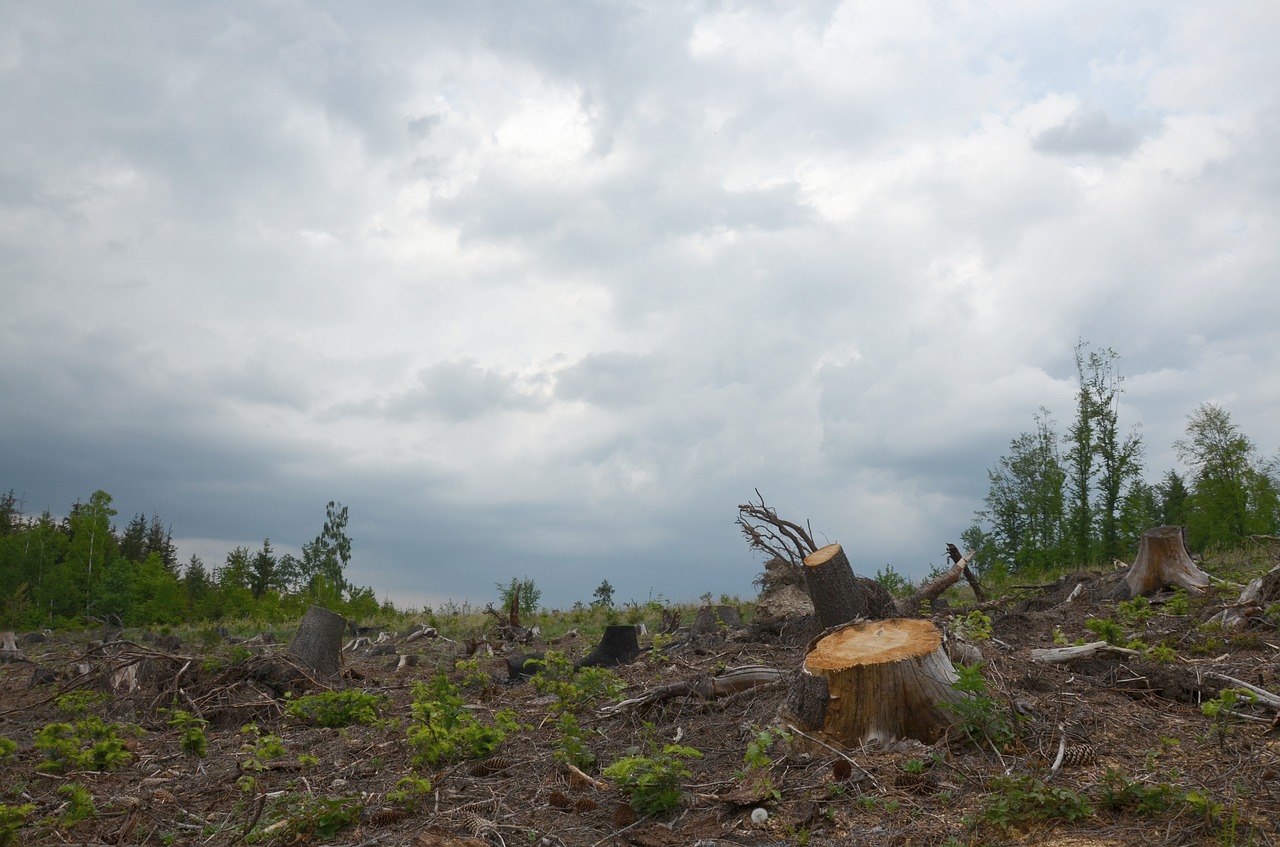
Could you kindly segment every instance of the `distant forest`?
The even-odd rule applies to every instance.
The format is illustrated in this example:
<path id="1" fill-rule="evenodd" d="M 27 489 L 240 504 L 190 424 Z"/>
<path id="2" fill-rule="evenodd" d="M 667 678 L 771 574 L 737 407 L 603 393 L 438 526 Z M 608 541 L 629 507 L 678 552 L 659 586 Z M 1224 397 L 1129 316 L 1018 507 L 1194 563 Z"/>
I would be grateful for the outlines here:
<path id="1" fill-rule="evenodd" d="M 277 555 L 266 538 L 258 551 L 240 546 L 228 553 L 224 562 L 211 570 L 195 555 L 180 568 L 170 529 L 156 516 L 136 515 L 120 532 L 113 523 L 112 497 L 105 491 L 95 491 L 85 503 L 75 503 L 66 519 L 55 520 L 47 511 L 38 517 L 25 516 L 12 489 L 0 499 L 0 628 L 75 627 L 95 623 L 129 626 L 154 626 L 249 617 L 272 620 L 300 617 L 309 604 L 319 604 L 352 617 L 365 617 L 382 610 L 371 588 L 353 586 L 344 576 L 351 556 L 351 542 L 346 533 L 348 508 L 330 501 L 320 535 L 302 547 L 301 556 Z"/>
<path id="2" fill-rule="evenodd" d="M 1118 369 L 1119 356 L 1112 349 L 1091 350 L 1084 341 L 1075 348 L 1078 385 L 1073 422 L 1060 434 L 1050 412 L 1042 407 L 1034 417 L 1035 428 L 1012 440 L 1009 452 L 988 472 L 989 488 L 984 507 L 962 537 L 968 549 L 976 550 L 975 571 L 994 577 L 1004 572 L 1030 576 L 1131 558 L 1143 530 L 1160 525 L 1187 526 L 1190 548 L 1200 552 L 1225 551 L 1239 546 L 1252 536 L 1275 534 L 1280 527 L 1280 464 L 1276 457 L 1264 458 L 1221 406 L 1203 403 L 1189 415 L 1184 436 L 1173 445 L 1188 475 L 1169 469 L 1154 483 L 1149 482 L 1143 464 L 1144 446 L 1137 425 L 1122 430 L 1119 413 L 1123 382 Z"/>

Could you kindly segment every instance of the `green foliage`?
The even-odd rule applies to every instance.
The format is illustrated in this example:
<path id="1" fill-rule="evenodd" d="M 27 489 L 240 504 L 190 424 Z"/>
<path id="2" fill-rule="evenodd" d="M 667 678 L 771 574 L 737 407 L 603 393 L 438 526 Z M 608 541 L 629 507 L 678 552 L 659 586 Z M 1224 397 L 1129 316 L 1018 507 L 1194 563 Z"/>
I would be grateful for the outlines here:
<path id="1" fill-rule="evenodd" d="M 1127 643 L 1127 639 L 1122 628 L 1111 619 L 1091 618 L 1085 621 L 1085 627 L 1099 639 L 1116 646 L 1123 646 Z"/>
<path id="2" fill-rule="evenodd" d="M 791 738 L 790 734 L 777 727 L 762 727 L 752 726 L 753 735 L 748 743 L 744 756 L 744 762 L 748 768 L 759 769 L 765 769 L 773 765 L 768 753 L 778 741 L 787 741 Z"/>
<path id="3" fill-rule="evenodd" d="M 456 688 L 443 673 L 437 673 L 428 684 L 418 682 L 413 685 L 412 719 L 406 733 L 413 750 L 412 760 L 416 766 L 432 767 L 453 761 L 486 756 L 494 751 L 506 737 L 506 731 L 500 727 L 483 725 L 469 710 L 464 709 L 465 702 Z"/>
<path id="4" fill-rule="evenodd" d="M 993 828 L 1003 832 L 1015 827 L 1024 827 L 1035 822 L 1063 821 L 1071 823 L 1088 818 L 1094 812 L 1086 796 L 1069 789 L 1051 786 L 1039 779 L 1028 776 L 1006 776 L 993 779 L 990 786 L 992 790 L 985 800 L 981 814 L 982 819 Z"/>
<path id="5" fill-rule="evenodd" d="M 174 709 L 169 711 L 169 726 L 176 728 L 180 731 L 180 746 L 184 753 L 191 756 L 202 757 L 207 755 L 208 745 L 205 730 L 209 721 L 194 716 L 184 710 Z"/>
<path id="6" fill-rule="evenodd" d="M 563 763 L 570 764 L 582 769 L 594 767 L 596 757 L 585 741 L 582 730 L 576 717 L 572 712 L 562 711 L 557 720 L 557 728 L 560 734 L 560 740 L 553 753 L 555 760 Z"/>
<path id="7" fill-rule="evenodd" d="M 27 818 L 34 813 L 36 807 L 30 804 L 18 805 L 11 805 L 0 803 L 0 847 L 6 847 L 20 843 L 19 835 Z"/>
<path id="8" fill-rule="evenodd" d="M 332 838 L 343 828 L 357 821 L 364 806 L 362 798 L 357 795 L 330 797 L 299 793 L 287 793 L 281 797 L 272 808 L 265 823 L 250 834 L 246 841 L 253 842 L 285 838 L 288 843 L 307 842 L 316 839 L 326 840 Z"/>
<path id="9" fill-rule="evenodd" d="M 615 701 L 620 697 L 624 685 L 614 672 L 608 668 L 596 667 L 577 668 L 562 654 L 556 651 L 548 651 L 541 661 L 543 668 L 530 679 L 534 689 L 543 694 L 554 694 L 557 698 L 556 711 L 577 711 L 604 699 Z"/>
<path id="10" fill-rule="evenodd" d="M 386 793 L 387 802 L 404 808 L 410 811 L 415 810 L 419 802 L 431 792 L 433 786 L 429 779 L 411 776 L 407 776 L 397 780 L 395 789 Z"/>
<path id="11" fill-rule="evenodd" d="M 520 615 L 529 615 L 535 613 L 539 607 L 542 594 L 541 589 L 537 587 L 533 579 L 526 576 L 522 579 L 512 578 L 509 584 L 498 583 L 494 585 L 500 593 L 501 607 L 504 611 L 510 609 L 514 598 Z"/>
<path id="12" fill-rule="evenodd" d="M 1004 750 L 1017 738 L 1016 723 L 1017 717 L 1010 708 L 998 702 L 990 696 L 989 686 L 981 672 L 983 661 L 970 665 L 959 664 L 955 666 L 958 678 L 952 685 L 953 689 L 965 695 L 956 702 L 944 704 L 946 708 L 956 713 L 958 720 L 956 727 L 965 739 L 975 744 L 986 741 L 998 750 Z"/>
<path id="13" fill-rule="evenodd" d="M 681 802 L 680 783 L 692 775 L 686 763 L 688 759 L 699 758 L 703 755 L 697 750 L 686 746 L 670 744 L 659 747 L 650 739 L 650 755 L 635 755 L 623 757 L 607 767 L 603 772 L 606 777 L 614 781 L 629 793 L 631 804 L 639 813 L 646 815 L 661 814 L 675 809 Z"/>
<path id="14" fill-rule="evenodd" d="M 58 793 L 66 798 L 66 804 L 59 818 L 61 825 L 69 827 L 83 820 L 91 819 L 97 816 L 97 810 L 91 794 L 84 786 L 74 782 L 67 782 L 58 788 Z"/>
<path id="15" fill-rule="evenodd" d="M 1177 588 L 1164 604 L 1163 609 L 1164 614 L 1181 616 L 1190 614 L 1190 601 L 1188 593 L 1183 588 Z"/>
<path id="16" fill-rule="evenodd" d="M 56 707 L 65 714 L 74 717 L 82 716 L 88 713 L 89 709 L 106 702 L 110 699 L 106 693 L 83 690 L 75 690 L 58 696 L 55 700 Z"/>
<path id="17" fill-rule="evenodd" d="M 378 720 L 381 709 L 388 697 L 358 690 L 340 691 L 328 691 L 317 694 L 304 696 L 289 703 L 285 711 L 289 717 L 309 722 L 322 727 L 336 728 L 357 725 L 371 725 Z"/>
<path id="18" fill-rule="evenodd" d="M 494 678 L 482 669 L 479 658 L 470 658 L 472 659 L 459 660 L 455 662 L 455 670 L 462 674 L 461 686 L 470 689 L 487 690 L 495 686 Z"/>
<path id="19" fill-rule="evenodd" d="M 1151 619 L 1154 613 L 1146 597 L 1140 595 L 1130 600 L 1119 603 L 1116 608 L 1116 616 L 1120 623 L 1128 627 L 1135 627 L 1143 625 Z"/>
<path id="20" fill-rule="evenodd" d="M 593 597 L 592 605 L 608 609 L 613 607 L 614 595 L 614 589 L 607 579 L 604 579 L 594 592 Z"/>
<path id="21" fill-rule="evenodd" d="M 914 587 L 911 580 L 898 572 L 891 564 L 887 564 L 882 568 L 877 570 L 874 580 L 881 585 L 895 597 L 904 596 L 910 593 Z"/>
<path id="22" fill-rule="evenodd" d="M 99 716 L 87 716 L 74 723 L 51 723 L 36 732 L 34 746 L 46 756 L 36 769 L 61 773 L 76 771 L 110 772 L 128 762 L 131 758 L 120 735 L 122 728 L 119 724 L 106 724 Z"/>
<path id="23" fill-rule="evenodd" d="M 992 621 L 990 617 L 980 610 L 974 610 L 955 621 L 955 628 L 963 636 L 971 641 L 986 641 L 993 637 Z"/>
<path id="24" fill-rule="evenodd" d="M 1168 783 L 1151 784 L 1130 779 L 1112 768 L 1108 768 L 1101 787 L 1100 805 L 1106 810 L 1118 812 L 1131 811 L 1141 816 L 1148 817 L 1165 812 L 1183 799 L 1183 795 Z"/>
<path id="25" fill-rule="evenodd" d="M 18 744 L 10 739 L 0 736 L 0 762 L 4 762 L 16 757 L 16 752 L 18 749 Z"/>
<path id="26" fill-rule="evenodd" d="M 287 750 L 281 737 L 270 733 L 263 734 L 256 724 L 249 724 L 241 728 L 241 733 L 249 736 L 251 740 L 242 747 L 241 752 L 248 753 L 249 757 L 241 762 L 242 769 L 253 771 L 263 771 L 269 767 L 269 762 L 287 756 Z"/>

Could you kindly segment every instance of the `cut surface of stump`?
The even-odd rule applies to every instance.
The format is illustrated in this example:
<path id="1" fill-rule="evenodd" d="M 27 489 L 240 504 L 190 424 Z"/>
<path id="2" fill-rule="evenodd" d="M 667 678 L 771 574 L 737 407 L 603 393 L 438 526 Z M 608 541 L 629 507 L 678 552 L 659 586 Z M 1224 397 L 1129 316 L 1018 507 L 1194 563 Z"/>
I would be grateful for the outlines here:
<path id="1" fill-rule="evenodd" d="M 966 696 L 950 687 L 958 678 L 943 649 L 939 630 L 928 620 L 899 618 L 847 625 L 815 639 L 810 646 L 794 688 L 785 707 L 801 723 L 844 744 L 899 738 L 911 738 L 932 743 L 955 722 L 955 714 L 944 706 Z"/>
<path id="2" fill-rule="evenodd" d="M 1113 596 L 1122 599 L 1130 599 L 1155 592 L 1166 586 L 1178 586 L 1195 595 L 1203 594 L 1210 583 L 1209 576 L 1193 562 L 1185 546 L 1183 531 L 1181 526 L 1160 526 L 1145 531 L 1140 538 L 1138 554 L 1123 581 L 1116 586 Z"/>

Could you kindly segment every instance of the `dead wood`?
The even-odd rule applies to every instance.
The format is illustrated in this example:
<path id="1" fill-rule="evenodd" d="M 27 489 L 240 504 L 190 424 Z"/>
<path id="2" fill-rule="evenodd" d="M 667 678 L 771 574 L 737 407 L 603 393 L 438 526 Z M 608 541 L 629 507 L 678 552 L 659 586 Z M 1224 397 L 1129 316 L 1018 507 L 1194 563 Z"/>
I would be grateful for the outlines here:
<path id="1" fill-rule="evenodd" d="M 311 605 L 303 618 L 287 651 L 318 674 L 329 676 L 336 675 L 341 667 L 341 653 L 347 621 L 341 615 L 319 606 Z"/>
<path id="2" fill-rule="evenodd" d="M 811 528 L 780 518 L 774 508 L 768 506 L 757 488 L 756 493 L 759 502 L 739 505 L 739 514 L 737 522 L 751 548 L 788 562 L 797 568 L 806 556 L 816 551 L 817 547 L 812 538 Z"/>
<path id="3" fill-rule="evenodd" d="M 759 665 L 748 665 L 726 669 L 713 676 L 704 675 L 652 688 L 641 695 L 600 709 L 601 713 L 611 713 L 655 704 L 672 698 L 685 697 L 707 700 L 739 693 L 754 687 L 779 683 L 783 678 L 783 672 L 771 667 Z"/>
<path id="4" fill-rule="evenodd" d="M 1209 576 L 1194 563 L 1186 547 L 1184 529 L 1179 526 L 1160 526 L 1145 531 L 1140 538 L 1138 555 L 1122 582 L 1118 583 L 1112 593 L 1113 598 L 1126 600 L 1141 595 L 1147 595 L 1171 585 L 1181 587 L 1195 595 L 1203 594 L 1210 583 Z"/>
<path id="5" fill-rule="evenodd" d="M 27 662 L 31 661 L 25 655 L 17 646 L 15 633 L 11 631 L 0 632 L 0 664 L 4 664 L 16 662 Z"/>
<path id="6" fill-rule="evenodd" d="M 607 625 L 598 646 L 584 658 L 577 663 L 577 667 L 610 667 L 632 663 L 639 656 L 638 627 L 634 625 Z"/>
<path id="7" fill-rule="evenodd" d="M 926 602 L 931 602 L 963 577 L 967 578 L 970 584 L 974 588 L 976 599 L 980 602 L 985 601 L 985 595 L 980 585 L 969 571 L 968 566 L 974 552 L 970 551 L 962 556 L 954 545 L 948 543 L 948 550 L 954 562 L 953 567 L 929 580 L 910 596 L 897 604 L 899 615 L 906 617 L 918 615 L 921 607 Z"/>
<path id="8" fill-rule="evenodd" d="M 874 581 L 855 577 L 847 557 L 840 544 L 830 544 L 812 553 L 803 560 L 805 579 L 819 627 L 825 630 L 859 618 L 878 619 L 896 615 L 897 609 L 893 598 L 885 588 Z"/>
<path id="9" fill-rule="evenodd" d="M 901 618 L 851 623 L 813 640 L 784 709 L 806 730 L 819 731 L 843 744 L 857 744 L 869 741 L 911 738 L 930 743 L 938 739 L 955 720 L 955 713 L 945 707 L 965 696 L 951 687 L 958 678 L 942 647 L 941 634 L 931 622 L 919 619 Z"/>
<path id="10" fill-rule="evenodd" d="M 1246 586 L 1235 603 L 1225 607 L 1210 619 L 1229 629 L 1240 629 L 1265 610 L 1269 604 L 1280 601 L 1280 566 L 1277 566 L 1262 576 L 1254 579 Z"/>
<path id="11" fill-rule="evenodd" d="M 1090 658 L 1100 653 L 1108 652 L 1137 657 L 1142 655 L 1141 651 L 1116 646 L 1104 641 L 1097 641 L 1082 645 L 1054 648 L 1032 649 L 1030 653 L 1032 659 L 1039 662 L 1050 664 L 1062 664 L 1077 660 Z"/>

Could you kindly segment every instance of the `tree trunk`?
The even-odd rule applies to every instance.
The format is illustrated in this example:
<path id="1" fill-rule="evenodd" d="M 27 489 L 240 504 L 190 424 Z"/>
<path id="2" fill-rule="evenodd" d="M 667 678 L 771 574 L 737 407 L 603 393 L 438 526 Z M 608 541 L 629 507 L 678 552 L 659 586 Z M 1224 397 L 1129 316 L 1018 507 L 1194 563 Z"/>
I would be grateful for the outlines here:
<path id="1" fill-rule="evenodd" d="M 856 577 L 845 553 L 839 544 L 830 544 L 812 553 L 803 560 L 807 590 L 814 607 L 819 629 L 824 630 L 846 623 L 857 618 L 879 619 L 896 614 L 896 606 L 889 592 L 874 581 Z"/>
<path id="2" fill-rule="evenodd" d="M 594 650 L 578 663 L 578 667 L 610 667 L 633 662 L 639 655 L 639 648 L 637 627 L 633 625 L 608 625 L 605 630 L 600 642 Z"/>
<path id="3" fill-rule="evenodd" d="M 1141 537 L 1138 555 L 1122 582 L 1113 590 L 1112 597 L 1118 599 L 1130 599 L 1137 596 L 1150 594 L 1168 585 L 1179 586 L 1196 595 L 1202 594 L 1210 583 L 1209 576 L 1195 565 L 1186 549 L 1182 527 L 1176 526 L 1160 526 L 1145 531 Z"/>
<path id="4" fill-rule="evenodd" d="M 942 647 L 940 634 L 931 621 L 901 618 L 846 625 L 813 640 L 783 710 L 806 730 L 817 730 L 845 745 L 903 737 L 933 743 L 955 722 L 955 715 L 944 706 L 965 697 L 950 686 L 958 678 Z"/>
<path id="5" fill-rule="evenodd" d="M 933 602 L 941 594 L 957 582 L 963 576 L 968 579 L 975 592 L 975 598 L 980 602 L 985 602 L 985 596 L 981 586 L 968 570 L 968 563 L 974 554 L 973 550 L 962 557 L 953 545 L 948 545 L 949 549 L 954 551 L 952 568 L 942 573 L 923 585 L 909 597 L 898 603 L 899 613 L 903 616 L 918 616 L 921 605 L 926 601 Z"/>
<path id="6" fill-rule="evenodd" d="M 301 621 L 297 632 L 289 645 L 288 652 L 314 670 L 317 674 L 333 675 L 339 672 L 342 645 L 347 622 L 341 615 L 319 606 L 311 605 Z"/>

